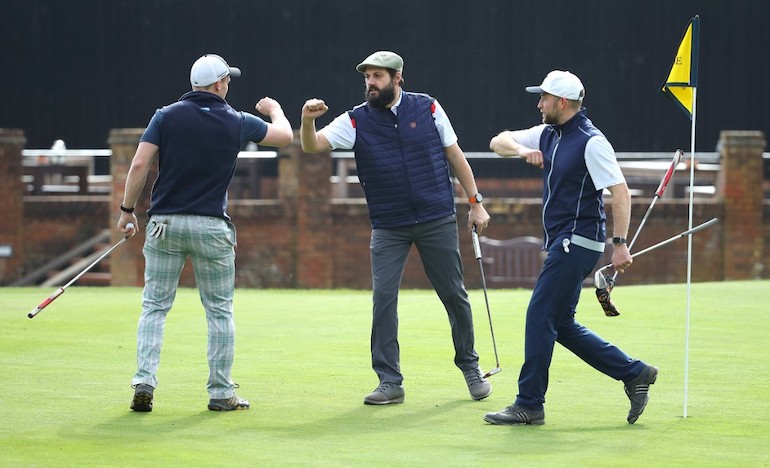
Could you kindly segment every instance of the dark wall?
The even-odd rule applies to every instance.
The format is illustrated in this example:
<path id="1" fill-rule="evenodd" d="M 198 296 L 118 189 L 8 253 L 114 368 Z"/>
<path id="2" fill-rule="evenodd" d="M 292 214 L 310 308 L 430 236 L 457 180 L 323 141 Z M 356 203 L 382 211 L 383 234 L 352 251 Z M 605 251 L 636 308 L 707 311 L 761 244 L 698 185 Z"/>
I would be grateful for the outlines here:
<path id="1" fill-rule="evenodd" d="M 690 147 L 690 123 L 682 112 L 658 91 L 669 70 L 688 20 L 695 14 L 701 15 L 700 81 L 698 90 L 697 151 L 714 151 L 721 129 L 768 129 L 770 94 L 765 83 L 770 73 L 770 36 L 765 29 L 770 17 L 770 4 L 765 0 L 679 0 L 675 1 L 557 0 L 514 1 L 510 0 L 394 0 L 387 2 L 339 0 L 234 0 L 223 2 L 192 0 L 0 0 L 0 81 L 3 93 L 0 127 L 24 129 L 30 149 L 49 147 L 56 138 L 64 139 L 70 148 L 103 148 L 111 128 L 144 127 L 156 107 L 173 101 L 189 89 L 189 67 L 200 54 L 215 51 L 243 70 L 243 77 L 233 82 L 228 100 L 234 107 L 249 111 L 264 94 L 279 99 L 294 127 L 299 127 L 300 106 L 311 96 L 326 99 L 331 112 L 319 120 L 319 126 L 362 100 L 363 82 L 353 67 L 373 50 L 390 49 L 404 56 L 406 89 L 436 95 L 448 112 L 465 151 L 487 151 L 489 138 L 501 130 L 538 124 L 537 98 L 522 91 L 526 85 L 538 84 L 551 68 L 569 69 L 582 78 L 587 90 L 586 105 L 592 118 L 619 151 L 665 151 Z"/>

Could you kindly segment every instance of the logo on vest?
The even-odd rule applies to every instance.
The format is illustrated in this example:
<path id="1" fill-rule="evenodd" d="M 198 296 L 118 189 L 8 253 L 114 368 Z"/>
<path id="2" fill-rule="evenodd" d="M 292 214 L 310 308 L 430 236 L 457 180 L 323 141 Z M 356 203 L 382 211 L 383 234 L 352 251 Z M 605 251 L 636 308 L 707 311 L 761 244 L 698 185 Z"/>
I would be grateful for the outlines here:
<path id="1" fill-rule="evenodd" d="M 410 124 L 410 127 L 413 129 L 415 129 L 417 125 L 416 122 L 412 121 Z"/>

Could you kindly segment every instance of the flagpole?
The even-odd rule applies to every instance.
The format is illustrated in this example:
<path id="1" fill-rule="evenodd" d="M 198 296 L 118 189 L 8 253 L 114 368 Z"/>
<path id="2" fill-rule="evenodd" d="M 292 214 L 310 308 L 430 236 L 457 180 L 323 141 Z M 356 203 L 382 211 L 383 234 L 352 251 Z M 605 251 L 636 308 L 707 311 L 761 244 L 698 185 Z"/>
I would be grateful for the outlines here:
<path id="1" fill-rule="evenodd" d="M 700 17 L 696 14 L 690 21 L 677 50 L 673 65 L 661 89 L 663 93 L 672 98 L 688 116 L 691 121 L 690 177 L 689 184 L 689 201 L 688 228 L 692 230 L 693 222 L 695 154 L 697 80 L 700 28 Z M 691 300 L 693 236 L 689 234 L 688 238 L 687 261 L 687 269 L 685 346 L 684 383 L 683 418 L 687 418 L 689 370 L 689 345 Z"/>
<path id="2" fill-rule="evenodd" d="M 684 387 L 683 410 L 683 418 L 688 418 L 688 403 L 689 359 L 689 344 L 690 326 L 691 296 L 692 268 L 692 251 L 693 237 L 691 233 L 688 237 L 687 270 L 687 288 L 686 311 L 685 358 L 684 371 Z M 697 87 L 693 87 L 692 117 L 691 124 L 690 178 L 688 229 L 692 229 L 693 222 L 694 188 L 695 150 L 696 116 Z"/>

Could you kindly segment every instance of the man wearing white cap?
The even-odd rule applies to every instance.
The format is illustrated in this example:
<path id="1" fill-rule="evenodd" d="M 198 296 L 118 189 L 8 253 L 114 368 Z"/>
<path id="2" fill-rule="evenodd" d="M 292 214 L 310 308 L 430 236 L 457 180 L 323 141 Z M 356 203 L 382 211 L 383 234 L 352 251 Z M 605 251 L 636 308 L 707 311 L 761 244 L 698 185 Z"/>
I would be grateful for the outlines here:
<path id="1" fill-rule="evenodd" d="M 250 402 L 237 396 L 231 375 L 234 353 L 233 301 L 235 274 L 235 228 L 226 212 L 227 190 L 235 171 L 238 152 L 250 141 L 268 146 L 280 147 L 289 145 L 293 139 L 293 131 L 278 102 L 266 96 L 256 104 L 257 111 L 270 118 L 271 124 L 250 113 L 235 111 L 225 100 L 232 77 L 239 77 L 242 72 L 217 55 L 210 54 L 200 57 L 193 65 L 190 72 L 191 92 L 184 94 L 177 102 L 157 110 L 141 138 L 127 176 L 118 228 L 123 235 L 132 235 L 139 229 L 134 209 L 155 159 L 159 160 L 159 172 L 153 186 L 144 248 L 145 266 L 142 311 L 138 324 L 137 358 L 138 369 L 131 382 L 135 390 L 130 407 L 134 412 L 152 411 L 166 316 L 172 306 L 180 274 L 187 258 L 191 258 L 208 325 L 209 409 L 219 411 L 247 409 Z"/>
<path id="2" fill-rule="evenodd" d="M 450 166 L 469 198 L 470 208 L 467 224 L 469 230 L 475 225 L 480 233 L 487 225 L 489 218 L 477 189 L 472 170 L 457 142 L 457 138 L 446 114 L 435 99 L 427 95 L 402 91 L 403 58 L 393 52 L 377 51 L 355 67 L 365 78 L 365 102 L 338 116 L 331 124 L 316 133 L 315 120 L 329 109 L 321 99 L 309 99 L 302 108 L 301 139 L 304 152 L 315 153 L 332 149 L 354 149 L 358 175 L 368 203 L 372 228 L 370 248 L 373 290 L 373 315 L 371 341 L 372 366 L 379 379 L 378 387 L 363 399 L 365 404 L 383 405 L 404 402 L 403 376 L 400 369 L 397 303 L 401 278 L 411 246 L 416 245 L 428 277 L 448 312 L 455 352 L 454 363 L 462 371 L 472 398 L 479 401 L 491 394 L 491 386 L 483 376 L 475 349 L 471 308 L 463 281 L 453 189 L 449 171 Z"/>
<path id="3" fill-rule="evenodd" d="M 574 320 L 583 281 L 591 272 L 604 250 L 606 237 L 603 189 L 608 189 L 612 195 L 613 247 L 612 264 L 621 273 L 633 263 L 626 242 L 630 218 L 630 194 L 612 147 L 605 137 L 586 116 L 582 103 L 586 92 L 579 78 L 570 72 L 557 70 L 549 73 L 540 86 L 527 87 L 525 91 L 541 95 L 537 106 L 542 116 L 542 124 L 525 130 L 501 132 L 490 141 L 490 149 L 504 157 L 517 156 L 542 169 L 544 175 L 543 208 L 544 249 L 548 253 L 543 269 L 536 282 L 527 311 L 525 337 L 525 355 L 519 378 L 519 392 L 513 404 L 497 413 L 487 413 L 484 419 L 491 424 L 543 424 L 545 397 L 554 345 L 557 341 L 597 370 L 624 383 L 624 389 L 631 403 L 627 421 L 633 425 L 647 404 L 649 385 L 655 382 L 659 369 L 631 357 Z"/>

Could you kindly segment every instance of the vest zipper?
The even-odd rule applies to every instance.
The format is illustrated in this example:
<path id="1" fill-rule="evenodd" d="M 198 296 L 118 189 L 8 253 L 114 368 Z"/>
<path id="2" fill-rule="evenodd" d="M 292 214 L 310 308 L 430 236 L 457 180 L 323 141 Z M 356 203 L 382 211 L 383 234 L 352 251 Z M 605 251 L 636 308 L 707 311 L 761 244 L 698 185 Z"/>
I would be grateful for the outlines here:
<path id="1" fill-rule="evenodd" d="M 542 216 L 542 222 L 544 234 L 544 247 L 547 249 L 550 243 L 550 240 L 546 224 L 546 211 L 552 194 L 551 189 L 551 178 L 554 171 L 556 160 L 555 162 L 556 152 L 557 152 L 562 134 L 560 130 L 555 130 L 557 136 L 556 145 L 555 145 L 551 155 L 551 167 L 546 179 L 547 195 L 544 201 Z"/>
<path id="2" fill-rule="evenodd" d="M 409 200 L 409 204 L 412 210 L 412 218 L 415 223 L 420 222 L 417 218 L 417 212 L 414 203 L 414 199 L 408 166 L 408 161 L 405 160 L 405 156 L 403 148 L 403 144 L 399 130 L 398 120 L 399 116 L 398 114 L 394 116 L 396 120 L 394 127 L 398 138 L 400 154 L 401 154 L 401 160 L 403 171 L 403 175 L 407 188 L 407 195 Z"/>

